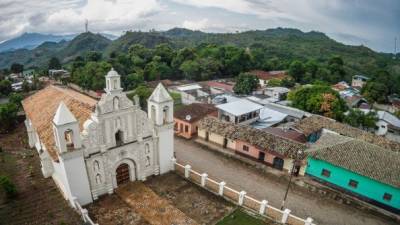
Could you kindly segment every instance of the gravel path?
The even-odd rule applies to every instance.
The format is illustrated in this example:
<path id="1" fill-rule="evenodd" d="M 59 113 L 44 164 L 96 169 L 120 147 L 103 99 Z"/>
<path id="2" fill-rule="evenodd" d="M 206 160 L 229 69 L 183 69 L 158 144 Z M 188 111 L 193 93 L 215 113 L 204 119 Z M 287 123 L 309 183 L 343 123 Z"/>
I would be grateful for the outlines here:
<path id="1" fill-rule="evenodd" d="M 178 162 L 192 165 L 193 169 L 201 173 L 206 172 L 211 177 L 218 180 L 223 179 L 228 185 L 238 190 L 245 190 L 249 196 L 254 197 L 261 200 L 264 199 L 268 200 L 270 204 L 276 207 L 280 207 L 284 194 L 287 183 L 275 177 L 269 177 L 259 172 L 253 168 L 247 166 L 235 160 L 227 158 L 218 153 L 206 150 L 193 141 L 189 141 L 179 138 L 175 138 L 175 151 Z M 290 190 L 286 205 L 287 208 L 291 209 L 293 214 L 300 217 L 305 218 L 309 216 L 313 218 L 315 223 L 327 225 L 394 225 L 398 223 L 377 216 L 371 215 L 363 211 L 325 199 L 307 192 L 302 192 L 298 190 Z"/>

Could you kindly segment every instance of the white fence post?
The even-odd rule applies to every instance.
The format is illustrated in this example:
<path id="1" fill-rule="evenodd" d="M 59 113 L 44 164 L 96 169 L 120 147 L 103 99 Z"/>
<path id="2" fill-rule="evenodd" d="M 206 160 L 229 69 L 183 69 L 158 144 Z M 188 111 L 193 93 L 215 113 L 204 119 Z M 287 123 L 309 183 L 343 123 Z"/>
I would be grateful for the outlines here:
<path id="1" fill-rule="evenodd" d="M 177 158 L 172 157 L 171 162 L 172 160 L 172 169 L 175 170 L 175 165 L 177 160 L 175 159 Z"/>
<path id="2" fill-rule="evenodd" d="M 207 173 L 203 173 L 202 175 L 201 173 L 201 186 L 205 187 L 203 186 L 205 186 L 208 175 Z"/>
<path id="3" fill-rule="evenodd" d="M 186 165 L 185 168 L 185 177 L 188 178 L 189 178 L 190 171 L 191 167 L 190 165 Z"/>
<path id="4" fill-rule="evenodd" d="M 226 183 L 223 181 L 219 183 L 219 192 L 218 192 L 220 196 L 223 196 L 224 188 L 224 187 Z"/>
<path id="5" fill-rule="evenodd" d="M 313 219 L 309 217 L 308 217 L 305 222 L 305 225 L 312 225 Z"/>
<path id="6" fill-rule="evenodd" d="M 285 209 L 283 213 L 281 222 L 284 224 L 286 224 L 287 221 L 290 213 L 292 211 L 289 209 Z"/>
<path id="7" fill-rule="evenodd" d="M 84 222 L 88 222 L 87 219 L 88 213 L 87 209 L 82 209 L 81 211 Z"/>
<path id="8" fill-rule="evenodd" d="M 260 205 L 259 214 L 263 215 L 264 214 L 268 204 L 268 201 L 266 200 L 262 200 Z"/>
<path id="9" fill-rule="evenodd" d="M 245 194 L 246 196 L 246 192 L 245 191 L 241 191 L 239 194 L 238 204 L 241 205 L 243 205 Z"/>

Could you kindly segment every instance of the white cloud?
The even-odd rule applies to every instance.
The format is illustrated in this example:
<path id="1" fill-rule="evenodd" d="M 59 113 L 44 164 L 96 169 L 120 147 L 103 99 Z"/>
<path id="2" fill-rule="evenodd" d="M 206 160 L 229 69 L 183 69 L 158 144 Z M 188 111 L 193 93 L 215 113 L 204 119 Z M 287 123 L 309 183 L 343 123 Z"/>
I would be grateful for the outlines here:
<path id="1" fill-rule="evenodd" d="M 163 10 L 161 5 L 158 0 L 86 0 L 65 0 L 61 1 L 57 0 L 31 0 L 27 1 L 23 0 L 8 1 L 0 3 L 0 8 L 2 8 L 2 13 L 0 16 L 0 40 L 17 35 L 24 32 L 72 33 L 80 32 L 84 30 L 84 20 L 89 19 L 89 29 L 95 32 L 114 31 L 120 31 L 126 29 L 131 29 L 145 21 L 154 14 Z"/>
<path id="2" fill-rule="evenodd" d="M 204 30 L 208 28 L 209 28 L 210 25 L 208 19 L 204 18 L 204 19 L 197 21 L 193 21 L 185 20 L 182 25 L 183 28 L 185 28 L 193 30 Z"/>

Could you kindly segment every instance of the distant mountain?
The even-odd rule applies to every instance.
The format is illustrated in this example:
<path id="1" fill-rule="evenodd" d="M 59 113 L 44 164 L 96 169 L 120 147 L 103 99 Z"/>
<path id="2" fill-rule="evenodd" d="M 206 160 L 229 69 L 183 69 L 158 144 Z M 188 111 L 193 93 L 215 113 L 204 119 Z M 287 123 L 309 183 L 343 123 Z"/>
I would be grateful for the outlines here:
<path id="1" fill-rule="evenodd" d="M 127 52 L 129 47 L 134 44 L 140 44 L 148 48 L 152 48 L 161 43 L 167 43 L 172 44 L 170 39 L 156 32 L 133 32 L 129 31 L 117 39 L 113 41 L 111 45 L 107 47 L 106 51 L 105 51 L 104 55 L 107 56 L 112 52 L 121 52 L 119 51 Z"/>
<path id="2" fill-rule="evenodd" d="M 91 51 L 95 51 L 102 52 L 113 42 L 100 34 L 96 34 L 89 32 L 88 32 L 80 34 L 73 39 L 62 49 L 57 53 L 57 55 L 61 60 L 64 63 L 69 61 L 77 56 L 82 55 L 87 52 Z"/>
<path id="3" fill-rule="evenodd" d="M 53 35 L 49 34 L 31 33 L 25 33 L 20 36 L 6 41 L 0 44 L 0 52 L 9 51 L 20 49 L 33 49 L 45 42 L 59 42 L 63 40 L 67 41 L 72 39 L 76 36 L 75 34 L 71 35 Z"/>
<path id="4" fill-rule="evenodd" d="M 371 68 L 378 66 L 384 68 L 393 74 L 400 74 L 400 64 L 398 60 L 392 60 L 392 54 L 378 53 L 364 46 L 353 46 L 343 44 L 332 39 L 323 33 L 314 31 L 308 32 L 303 32 L 297 29 L 281 28 L 249 31 L 237 33 L 208 33 L 180 28 L 174 28 L 166 31 L 154 32 L 127 32 L 120 37 L 112 41 L 100 34 L 86 33 L 81 34 L 69 41 L 65 41 L 56 43 L 52 42 L 46 42 L 31 50 L 23 49 L 0 53 L 0 68 L 8 68 L 12 63 L 16 62 L 24 64 L 26 68 L 33 66 L 36 67 L 46 65 L 49 59 L 54 56 L 59 58 L 63 63 L 67 63 L 79 55 L 83 55 L 88 51 L 97 51 L 102 52 L 105 58 L 109 57 L 110 53 L 115 52 L 127 52 L 130 46 L 134 44 L 140 44 L 148 48 L 152 48 L 161 43 L 166 43 L 170 45 L 174 48 L 193 47 L 204 44 L 227 45 L 232 45 L 247 48 L 255 58 L 260 50 L 271 58 L 276 58 L 282 62 L 288 63 L 295 59 L 300 60 L 314 59 L 319 62 L 325 62 L 334 55 L 340 55 L 345 62 L 348 74 L 360 73 L 368 74 Z"/>
<path id="5" fill-rule="evenodd" d="M 79 55 L 83 55 L 89 51 L 96 51 L 103 52 L 107 46 L 112 42 L 105 37 L 99 34 L 94 34 L 89 32 L 87 33 L 83 33 L 77 36 L 70 41 L 50 42 L 45 42 L 35 48 L 31 50 L 24 49 L 20 49 L 13 51 L 9 51 L 0 53 L 0 68 L 9 68 L 12 63 L 19 63 L 23 64 L 27 68 L 32 67 L 36 67 L 45 66 L 48 62 L 51 57 L 55 57 L 59 58 L 61 62 L 66 63 L 72 59 Z"/>

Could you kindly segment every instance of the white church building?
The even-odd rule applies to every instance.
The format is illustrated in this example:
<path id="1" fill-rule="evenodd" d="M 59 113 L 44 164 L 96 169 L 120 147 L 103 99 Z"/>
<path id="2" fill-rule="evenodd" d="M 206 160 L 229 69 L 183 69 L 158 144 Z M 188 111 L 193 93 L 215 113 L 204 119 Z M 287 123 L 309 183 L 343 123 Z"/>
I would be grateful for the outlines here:
<path id="1" fill-rule="evenodd" d="M 173 169 L 172 159 L 173 155 L 173 100 L 161 83 L 157 87 L 148 100 L 148 113 L 141 110 L 137 96 L 132 103 L 122 91 L 119 74 L 112 69 L 106 76 L 106 84 L 105 93 L 97 100 L 81 93 L 65 87 L 51 85 L 24 100 L 23 105 L 26 115 L 25 123 L 28 133 L 30 146 L 36 148 L 40 157 L 42 172 L 45 177 L 52 177 L 66 199 L 73 203 L 74 196 L 83 205 L 90 203 L 101 195 L 111 193 L 120 185 L 128 181 L 145 180 L 148 176 L 162 174 Z"/>

